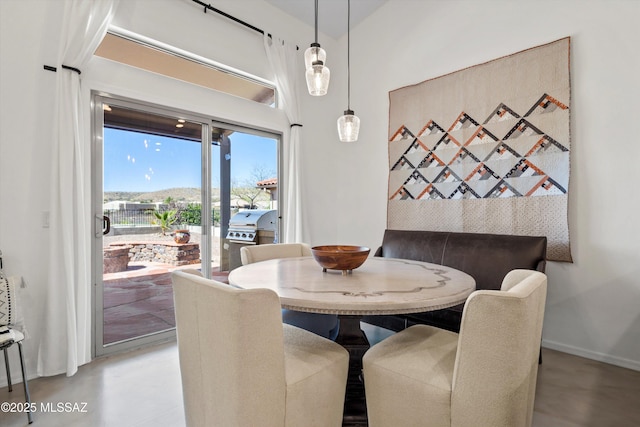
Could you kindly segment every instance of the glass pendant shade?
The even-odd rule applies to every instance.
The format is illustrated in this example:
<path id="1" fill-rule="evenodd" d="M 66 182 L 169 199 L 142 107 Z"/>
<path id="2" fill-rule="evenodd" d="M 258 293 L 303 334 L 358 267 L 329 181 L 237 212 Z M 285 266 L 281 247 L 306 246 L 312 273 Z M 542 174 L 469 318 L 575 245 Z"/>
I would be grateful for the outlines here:
<path id="1" fill-rule="evenodd" d="M 306 79 L 309 93 L 314 96 L 322 96 L 327 93 L 330 76 L 330 71 L 328 67 L 324 66 L 322 61 L 315 61 L 311 67 L 307 68 L 306 73 Z"/>
<path id="2" fill-rule="evenodd" d="M 316 43 L 312 43 L 309 48 L 305 52 L 304 56 L 305 64 L 305 69 L 310 68 L 314 62 L 319 61 L 326 62 L 326 53 L 324 49 L 320 47 L 320 44 Z"/>
<path id="3" fill-rule="evenodd" d="M 345 110 L 343 116 L 339 117 L 337 123 L 339 138 L 341 142 L 353 142 L 357 141 L 359 132 L 360 123 L 360 119 L 354 115 L 354 111 L 350 110 Z"/>

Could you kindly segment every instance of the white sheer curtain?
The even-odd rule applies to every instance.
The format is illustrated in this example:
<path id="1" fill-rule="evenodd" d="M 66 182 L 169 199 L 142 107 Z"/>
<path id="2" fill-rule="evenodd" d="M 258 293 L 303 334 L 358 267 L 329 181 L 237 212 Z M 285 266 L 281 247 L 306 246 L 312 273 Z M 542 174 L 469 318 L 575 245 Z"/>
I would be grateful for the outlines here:
<path id="1" fill-rule="evenodd" d="M 273 39 L 265 34 L 264 39 L 264 44 L 267 56 L 275 75 L 277 87 L 283 104 L 283 108 L 291 125 L 288 141 L 284 142 L 284 151 L 286 156 L 287 172 L 285 209 L 284 216 L 285 220 L 284 237 L 279 241 L 286 242 L 302 242 L 302 209 L 300 185 L 300 166 L 299 161 L 300 153 L 301 129 L 302 131 L 300 109 L 298 99 L 298 73 L 302 73 L 299 67 L 299 59 L 296 46 L 277 39 Z"/>
<path id="2" fill-rule="evenodd" d="M 104 36 L 113 17 L 118 0 L 65 0 L 60 50 L 57 57 L 56 96 L 54 103 L 54 128 L 52 142 L 52 173 L 50 183 L 50 254 L 45 312 L 45 327 L 38 354 L 38 374 L 46 376 L 65 372 L 69 376 L 75 374 L 77 367 L 91 360 L 91 287 L 90 262 L 91 258 L 90 159 L 90 144 L 87 138 L 85 115 L 89 104 L 82 97 L 80 73 L 85 67 Z"/>

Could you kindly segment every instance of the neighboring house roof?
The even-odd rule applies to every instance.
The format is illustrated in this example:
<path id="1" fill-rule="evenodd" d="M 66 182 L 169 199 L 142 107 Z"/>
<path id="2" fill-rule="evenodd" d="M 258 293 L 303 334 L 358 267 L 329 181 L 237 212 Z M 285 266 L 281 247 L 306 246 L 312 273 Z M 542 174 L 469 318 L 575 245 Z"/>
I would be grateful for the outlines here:
<path id="1" fill-rule="evenodd" d="M 277 178 L 270 178 L 258 182 L 256 183 L 257 187 L 264 188 L 277 188 L 278 181 Z"/>

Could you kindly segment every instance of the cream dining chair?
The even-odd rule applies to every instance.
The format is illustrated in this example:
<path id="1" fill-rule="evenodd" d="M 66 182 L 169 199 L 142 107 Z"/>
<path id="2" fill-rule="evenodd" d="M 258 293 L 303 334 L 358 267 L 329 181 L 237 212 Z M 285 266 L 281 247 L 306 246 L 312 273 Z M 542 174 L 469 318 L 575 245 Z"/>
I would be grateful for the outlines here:
<path id="1" fill-rule="evenodd" d="M 538 357 L 546 295 L 547 278 L 543 273 L 527 270 L 512 270 L 504 279 L 500 291 L 479 290 L 471 294 L 464 306 L 460 334 L 424 325 L 412 326 L 384 340 L 370 349 L 363 358 L 365 387 L 369 422 L 370 427 L 416 426 L 435 427 L 526 427 L 531 425 L 538 365 Z"/>
<path id="2" fill-rule="evenodd" d="M 311 248 L 308 244 L 300 243 L 280 243 L 276 244 L 269 244 L 250 246 L 244 246 L 240 248 L 241 258 L 242 265 L 273 259 L 307 256 L 312 256 Z M 302 312 L 292 310 L 282 309 L 282 322 L 308 330 L 326 338 L 334 340 L 337 336 L 339 331 L 339 320 L 337 316 L 338 315 Z"/>
<path id="3" fill-rule="evenodd" d="M 229 426 L 295 427 L 303 426 L 334 427 L 341 426 L 349 357 L 347 351 L 338 344 L 301 329 L 282 323 L 279 298 L 275 292 L 267 289 L 245 290 L 204 278 L 196 270 L 188 271 L 172 272 L 178 345 L 186 423 L 188 427 Z"/>
<path id="4" fill-rule="evenodd" d="M 243 265 L 249 264 L 262 261 L 279 258 L 285 258 L 307 256 L 312 256 L 311 248 L 308 244 L 302 243 L 276 243 L 274 244 L 253 245 L 243 246 L 240 249 L 241 261 Z"/>

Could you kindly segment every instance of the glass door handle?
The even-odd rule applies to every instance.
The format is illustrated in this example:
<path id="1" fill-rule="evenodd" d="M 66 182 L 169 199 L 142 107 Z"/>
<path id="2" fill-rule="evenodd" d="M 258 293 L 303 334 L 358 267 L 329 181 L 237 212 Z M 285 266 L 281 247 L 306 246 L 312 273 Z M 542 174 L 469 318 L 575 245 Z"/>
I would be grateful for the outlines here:
<path id="1" fill-rule="evenodd" d="M 97 228 L 98 231 L 94 234 L 97 238 L 107 234 L 110 232 L 111 228 L 110 218 L 107 216 L 102 216 L 96 215 L 95 217 L 96 221 L 100 223 L 100 224 Z"/>
<path id="2" fill-rule="evenodd" d="M 103 216 L 102 218 L 103 224 L 102 233 L 103 235 L 107 235 L 110 231 L 111 229 L 111 225 L 110 218 L 107 216 Z"/>

